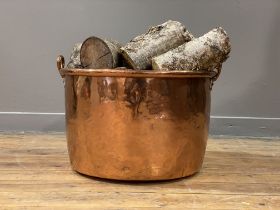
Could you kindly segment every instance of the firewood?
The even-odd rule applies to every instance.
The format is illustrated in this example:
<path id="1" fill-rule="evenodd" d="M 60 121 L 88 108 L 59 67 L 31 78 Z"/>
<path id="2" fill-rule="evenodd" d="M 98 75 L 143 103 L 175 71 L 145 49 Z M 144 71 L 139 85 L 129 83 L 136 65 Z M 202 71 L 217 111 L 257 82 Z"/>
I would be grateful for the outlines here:
<path id="1" fill-rule="evenodd" d="M 137 37 L 133 39 L 123 47 L 121 49 L 123 55 L 125 60 L 131 68 L 136 69 L 151 69 L 151 59 L 156 56 L 164 53 L 183 44 L 184 43 L 190 41 L 193 37 L 191 33 L 186 30 L 185 26 L 179 22 L 170 20 L 160 25 L 151 27 L 148 32 Z"/>
<path id="2" fill-rule="evenodd" d="M 67 68 L 79 68 L 81 67 L 80 56 L 80 51 L 82 43 L 79 43 L 75 44 L 71 53 L 70 60 L 68 64 L 67 63 Z"/>
<path id="3" fill-rule="evenodd" d="M 81 47 L 80 55 L 81 65 L 85 68 L 101 69 L 104 68 L 115 68 L 120 65 L 121 61 L 121 57 L 120 50 L 121 45 L 115 41 L 102 39 L 93 36 L 91 37 L 90 37 L 84 41 Z"/>
<path id="4" fill-rule="evenodd" d="M 229 38 L 225 31 L 221 27 L 213 29 L 204 35 L 167 52 L 152 59 L 152 63 L 153 69 L 162 70 L 207 70 L 209 71 L 220 67 L 222 63 L 227 59 L 231 49 Z"/>

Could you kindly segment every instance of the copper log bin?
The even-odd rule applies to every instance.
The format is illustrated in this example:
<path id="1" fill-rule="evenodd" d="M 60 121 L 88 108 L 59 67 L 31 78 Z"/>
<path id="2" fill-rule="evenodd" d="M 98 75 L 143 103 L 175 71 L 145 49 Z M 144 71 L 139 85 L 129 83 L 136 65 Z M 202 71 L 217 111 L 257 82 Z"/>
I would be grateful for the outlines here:
<path id="1" fill-rule="evenodd" d="M 219 76 L 220 70 L 208 72 L 204 71 L 147 71 L 104 69 L 70 69 L 64 68 L 64 56 L 59 56 L 57 60 L 57 67 L 65 82 L 66 126 L 69 157 L 73 169 L 83 174 L 97 177 L 120 180 L 163 180 L 179 178 L 191 175 L 199 171 L 202 165 L 206 147 L 208 136 L 210 105 L 210 93 L 213 82 Z"/>

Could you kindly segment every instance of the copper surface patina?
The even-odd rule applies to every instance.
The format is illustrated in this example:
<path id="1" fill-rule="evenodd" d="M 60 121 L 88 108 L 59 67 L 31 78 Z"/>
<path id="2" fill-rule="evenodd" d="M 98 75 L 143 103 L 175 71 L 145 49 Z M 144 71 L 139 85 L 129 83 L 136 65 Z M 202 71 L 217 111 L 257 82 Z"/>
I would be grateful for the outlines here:
<path id="1" fill-rule="evenodd" d="M 64 58 L 60 55 L 57 60 L 58 69 L 65 83 L 66 124 L 69 158 L 73 169 L 83 174 L 105 178 L 121 180 L 162 180 L 178 178 L 188 176 L 199 171 L 202 165 L 206 147 L 208 134 L 210 107 L 210 93 L 213 82 L 219 73 L 215 71 L 208 72 L 204 71 L 152 71 L 99 69 L 70 69 L 64 68 Z"/>

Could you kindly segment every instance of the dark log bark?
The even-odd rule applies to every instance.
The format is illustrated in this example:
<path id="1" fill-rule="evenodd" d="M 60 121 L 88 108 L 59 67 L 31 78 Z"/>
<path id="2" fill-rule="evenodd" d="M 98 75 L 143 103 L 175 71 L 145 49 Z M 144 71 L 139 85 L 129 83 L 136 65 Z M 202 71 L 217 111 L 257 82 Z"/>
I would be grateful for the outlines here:
<path id="1" fill-rule="evenodd" d="M 165 53 L 171 49 L 175 48 L 184 43 L 191 40 L 193 37 L 180 22 L 170 20 L 160 25 L 156 26 L 150 28 L 147 33 L 140 35 L 133 39 L 123 47 L 121 49 L 125 60 L 131 68 L 136 69 L 151 69 L 151 59 L 156 56 Z"/>
<path id="2" fill-rule="evenodd" d="M 80 57 L 81 63 L 81 65 L 85 68 L 101 69 L 104 68 L 115 68 L 120 65 L 121 61 L 121 57 L 120 50 L 121 45 L 115 41 L 108 40 L 104 40 L 93 36 L 94 37 L 90 37 L 84 41 L 81 47 Z"/>
<path id="3" fill-rule="evenodd" d="M 231 49 L 229 38 L 224 30 L 220 27 L 212 30 L 200 37 L 182 45 L 177 48 L 156 57 L 152 59 L 153 69 L 162 70 L 208 70 L 212 70 L 220 67 L 222 63 L 227 59 Z"/>

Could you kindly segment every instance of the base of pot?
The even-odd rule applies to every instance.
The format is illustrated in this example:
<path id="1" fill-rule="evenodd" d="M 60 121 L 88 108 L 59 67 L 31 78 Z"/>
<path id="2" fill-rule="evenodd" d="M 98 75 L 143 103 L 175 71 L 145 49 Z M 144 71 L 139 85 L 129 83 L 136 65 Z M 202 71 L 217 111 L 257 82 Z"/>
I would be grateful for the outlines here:
<path id="1" fill-rule="evenodd" d="M 91 176 L 89 177 L 96 178 L 107 179 L 111 180 L 122 181 L 159 181 L 172 180 L 176 179 L 185 178 L 193 175 L 199 172 L 200 170 L 201 169 L 190 171 L 188 171 L 181 174 L 170 174 L 172 173 L 167 174 L 155 175 L 147 174 L 137 175 L 129 176 L 122 173 L 113 175 L 107 174 L 101 174 L 97 172 L 96 173 L 92 172 L 89 173 L 89 172 L 81 170 L 78 170 L 73 168 L 73 170 L 82 175 Z"/>

